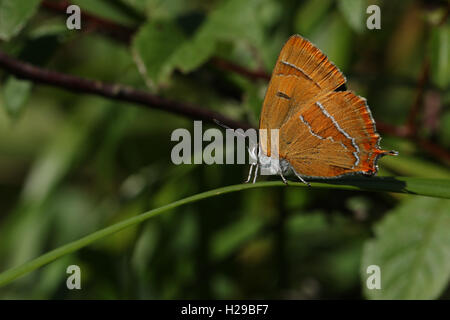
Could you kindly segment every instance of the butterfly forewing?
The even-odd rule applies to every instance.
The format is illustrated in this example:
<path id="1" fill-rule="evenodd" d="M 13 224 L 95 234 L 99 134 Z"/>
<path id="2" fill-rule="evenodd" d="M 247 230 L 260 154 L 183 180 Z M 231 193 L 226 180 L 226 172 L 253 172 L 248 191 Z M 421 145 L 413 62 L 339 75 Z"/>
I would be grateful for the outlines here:
<path id="1" fill-rule="evenodd" d="M 323 95 L 337 88 L 345 83 L 345 77 L 328 59 L 320 50 L 315 47 L 307 40 L 297 35 L 293 35 L 286 43 L 281 51 L 273 72 L 266 94 L 261 113 L 260 124 L 260 129 L 279 129 L 298 111 L 319 96 Z M 264 152 L 270 156 L 270 140 L 267 147 L 265 141 L 261 141 L 261 145 Z"/>

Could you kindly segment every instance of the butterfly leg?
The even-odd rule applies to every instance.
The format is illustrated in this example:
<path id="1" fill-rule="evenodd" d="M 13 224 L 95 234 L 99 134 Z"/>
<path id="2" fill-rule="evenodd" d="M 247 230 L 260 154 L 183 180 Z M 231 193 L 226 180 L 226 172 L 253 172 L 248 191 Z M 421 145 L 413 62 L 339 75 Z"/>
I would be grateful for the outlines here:
<path id="1" fill-rule="evenodd" d="M 282 172 L 282 170 L 280 170 L 280 175 L 284 184 L 285 184 L 287 187 L 288 183 Z"/>
<path id="2" fill-rule="evenodd" d="M 260 165 L 256 164 L 255 172 L 254 174 L 253 183 L 257 182 L 256 181 L 256 179 L 258 175 L 259 166 Z"/>
<path id="3" fill-rule="evenodd" d="M 309 182 L 305 181 L 295 170 L 293 170 L 298 179 L 309 187 L 311 186 Z"/>
<path id="4" fill-rule="evenodd" d="M 253 168 L 255 165 L 256 164 L 251 164 L 250 167 L 248 177 L 246 181 L 243 183 L 248 183 L 250 182 L 253 169 Z"/>

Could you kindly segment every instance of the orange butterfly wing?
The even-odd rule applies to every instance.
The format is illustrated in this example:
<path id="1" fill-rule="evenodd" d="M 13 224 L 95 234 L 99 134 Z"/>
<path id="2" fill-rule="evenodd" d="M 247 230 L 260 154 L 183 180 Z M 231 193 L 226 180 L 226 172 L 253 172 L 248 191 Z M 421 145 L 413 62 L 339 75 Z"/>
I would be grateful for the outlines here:
<path id="1" fill-rule="evenodd" d="M 375 129 L 375 124 L 365 100 L 348 91 L 333 91 L 346 82 L 343 75 L 328 59 L 322 52 L 300 36 L 295 35 L 290 38 L 283 48 L 276 64 L 266 95 L 261 115 L 260 129 L 279 129 L 279 157 L 288 161 L 295 171 L 302 176 L 315 177 L 335 177 L 355 173 L 375 174 L 377 170 L 376 162 L 380 155 L 388 154 L 390 152 L 378 148 L 380 138 Z M 260 139 L 262 151 L 270 157 L 271 140 Z"/>
<path id="2" fill-rule="evenodd" d="M 276 63 L 265 97 L 261 113 L 260 122 L 260 129 L 279 129 L 291 116 L 317 97 L 333 90 L 346 82 L 346 80 L 342 73 L 332 64 L 324 54 L 307 40 L 297 35 L 292 35 L 283 47 Z M 265 142 L 261 141 L 263 150 L 266 154 L 270 156 L 270 141 L 268 142 L 269 146 L 266 147 Z"/>
<path id="3" fill-rule="evenodd" d="M 381 156 L 390 152 L 379 149 L 378 145 L 380 137 L 376 131 L 374 123 L 365 100 L 349 91 L 342 92 L 331 92 L 324 96 L 318 97 L 316 102 L 311 103 L 293 116 L 280 128 L 280 157 L 285 158 L 300 175 L 311 177 L 335 177 L 354 173 L 375 174 L 377 170 L 376 161 Z"/>

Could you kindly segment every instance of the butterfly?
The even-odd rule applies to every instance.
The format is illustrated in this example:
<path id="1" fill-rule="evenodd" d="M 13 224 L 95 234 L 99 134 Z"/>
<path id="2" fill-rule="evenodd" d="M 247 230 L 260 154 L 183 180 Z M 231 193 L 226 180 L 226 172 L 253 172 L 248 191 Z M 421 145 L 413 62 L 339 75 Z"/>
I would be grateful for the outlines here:
<path id="1" fill-rule="evenodd" d="M 336 178 L 351 174 L 375 175 L 378 169 L 377 162 L 380 157 L 386 155 L 398 155 L 396 151 L 381 150 L 379 146 L 380 136 L 376 131 L 375 123 L 365 99 L 347 90 L 341 91 L 346 82 L 345 76 L 322 52 L 309 41 L 298 35 L 292 35 L 284 45 L 276 62 L 264 100 L 260 118 L 259 143 L 249 150 L 252 162 L 246 183 L 251 180 L 253 167 L 255 183 L 259 170 L 265 174 L 280 175 L 284 183 L 288 183 L 285 176 L 293 173 L 301 181 L 309 185 L 304 179 L 319 178 Z"/>

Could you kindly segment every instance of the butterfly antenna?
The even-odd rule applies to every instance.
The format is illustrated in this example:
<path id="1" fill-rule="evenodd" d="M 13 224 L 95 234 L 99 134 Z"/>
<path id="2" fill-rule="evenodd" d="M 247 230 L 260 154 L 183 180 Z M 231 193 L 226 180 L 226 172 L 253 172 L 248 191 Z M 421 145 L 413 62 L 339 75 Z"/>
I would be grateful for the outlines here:
<path id="1" fill-rule="evenodd" d="M 234 130 L 235 135 L 236 134 L 239 134 L 240 136 L 245 137 L 245 135 L 238 131 L 237 131 L 222 123 L 218 120 L 217 119 L 213 119 L 214 122 L 218 125 L 226 129 L 230 129 Z"/>
<path id="2" fill-rule="evenodd" d="M 217 119 L 213 119 L 214 122 L 219 126 L 226 129 L 231 129 L 235 132 L 233 133 L 236 134 L 240 135 L 240 136 L 245 138 L 246 136 L 240 132 L 231 128 L 228 126 L 222 123 L 218 120 Z M 251 153 L 250 147 L 247 147 L 248 152 Z"/>
<path id="3" fill-rule="evenodd" d="M 214 122 L 218 125 L 226 129 L 233 129 L 228 126 L 224 124 L 218 120 L 217 119 L 213 119 Z"/>

